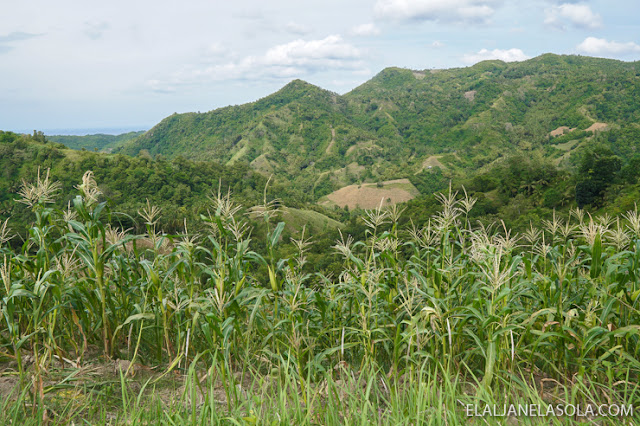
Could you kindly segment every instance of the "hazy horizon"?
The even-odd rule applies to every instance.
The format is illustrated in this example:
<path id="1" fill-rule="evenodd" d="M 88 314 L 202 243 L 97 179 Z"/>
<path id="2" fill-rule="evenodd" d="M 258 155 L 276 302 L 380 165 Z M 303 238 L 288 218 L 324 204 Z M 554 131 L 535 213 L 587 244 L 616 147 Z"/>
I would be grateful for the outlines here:
<path id="1" fill-rule="evenodd" d="M 33 130 L 42 132 L 47 136 L 82 136 L 99 134 L 116 135 L 132 132 L 145 131 L 149 130 L 152 126 L 119 127 L 115 126 L 113 127 L 100 127 L 96 128 L 92 127 L 80 128 L 67 128 L 45 129 L 34 129 L 30 130 L 22 129 L 0 129 L 1 130 L 24 134 L 33 134 Z"/>

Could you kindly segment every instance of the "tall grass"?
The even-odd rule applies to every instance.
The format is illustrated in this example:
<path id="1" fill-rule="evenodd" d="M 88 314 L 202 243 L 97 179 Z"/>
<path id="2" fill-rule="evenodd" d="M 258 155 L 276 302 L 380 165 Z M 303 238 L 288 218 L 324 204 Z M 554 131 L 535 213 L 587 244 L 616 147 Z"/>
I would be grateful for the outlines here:
<path id="1" fill-rule="evenodd" d="M 77 372 L 98 361 L 130 360 L 113 385 L 121 391 L 113 410 L 96 408 L 95 402 L 107 396 L 84 382 L 84 404 L 57 407 L 56 419 L 68 421 L 81 413 L 96 422 L 245 423 L 454 424 L 465 421 L 464 404 L 560 402 L 578 404 L 622 403 L 640 405 L 638 385 L 640 313 L 640 216 L 636 209 L 618 218 L 592 217 L 577 209 L 566 221 L 557 216 L 517 236 L 503 226 L 473 226 L 468 216 L 476 200 L 450 191 L 439 196 L 443 209 L 422 228 L 400 229 L 398 221 L 402 213 L 398 208 L 369 210 L 362 219 L 369 229 L 361 242 L 344 235 L 333 248 L 344 264 L 339 277 L 307 273 L 305 252 L 313 242 L 303 237 L 293 241 L 296 254 L 284 260 L 277 256 L 284 223 L 272 223 L 277 205 L 268 201 L 252 211 L 267 222 L 266 253 L 251 251 L 252 230 L 228 192 L 213 194 L 208 215 L 201 217 L 209 231 L 199 235 L 190 234 L 185 223 L 184 235 L 165 235 L 156 227 L 161 212 L 150 204 L 140 214 L 147 233 L 135 236 L 109 225 L 110 211 L 89 171 L 67 211 L 59 211 L 49 206 L 59 188 L 46 177 L 22 185 L 22 201 L 34 211 L 34 221 L 26 243 L 17 252 L 7 244 L 11 236 L 6 221 L 0 229 L 0 270 L 3 325 L 0 331 L 5 372 L 19 377 L 19 384 L 0 417 L 6 424 L 28 413 L 36 424 L 47 418 L 54 394 L 70 384 L 75 373 L 59 378 L 56 372 L 68 367 Z M 167 410 L 152 388 L 178 372 L 185 387 Z M 133 374 L 143 366 L 155 368 L 157 377 L 134 393 L 129 388 Z"/>

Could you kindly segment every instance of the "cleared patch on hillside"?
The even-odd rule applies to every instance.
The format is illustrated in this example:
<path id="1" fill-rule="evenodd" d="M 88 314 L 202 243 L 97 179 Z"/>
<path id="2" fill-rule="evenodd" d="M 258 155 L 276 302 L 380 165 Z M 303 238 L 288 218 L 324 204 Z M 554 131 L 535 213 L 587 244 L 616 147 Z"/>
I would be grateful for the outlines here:
<path id="1" fill-rule="evenodd" d="M 377 183 L 366 183 L 359 185 L 350 185 L 333 192 L 320 200 L 320 204 L 327 205 L 336 205 L 342 208 L 346 206 L 350 209 L 358 208 L 371 209 L 378 207 L 382 203 L 383 206 L 391 205 L 408 201 L 412 199 L 420 193 L 408 179 L 397 179 L 388 181 L 382 182 L 381 188 Z"/>
<path id="2" fill-rule="evenodd" d="M 287 207 L 281 208 L 281 219 L 285 224 L 285 229 L 289 230 L 293 235 L 298 236 L 301 234 L 303 227 L 306 227 L 305 235 L 320 233 L 344 227 L 344 224 L 329 217 L 321 213 L 311 210 L 299 209 Z"/>
<path id="3" fill-rule="evenodd" d="M 235 162 L 241 159 L 245 156 L 248 151 L 248 142 L 244 141 L 239 142 L 243 144 L 241 148 L 236 152 L 226 164 L 227 165 L 231 165 Z"/>
<path id="4" fill-rule="evenodd" d="M 267 158 L 265 154 L 261 154 L 261 155 L 254 159 L 250 164 L 251 168 L 255 171 L 264 175 L 269 175 L 273 173 L 273 167 Z"/>
<path id="5" fill-rule="evenodd" d="M 356 154 L 360 154 L 364 152 L 368 153 L 372 153 L 382 151 L 383 149 L 372 141 L 368 141 L 366 142 L 360 142 L 348 148 L 346 152 L 346 155 Z"/>
<path id="6" fill-rule="evenodd" d="M 344 224 L 325 215 L 317 211 L 280 206 L 276 217 L 276 221 L 281 221 L 285 223 L 285 229 L 291 233 L 294 237 L 299 237 L 304 227 L 306 229 L 305 234 L 307 237 L 311 234 L 315 234 L 345 227 Z M 251 219 L 256 220 L 261 219 L 261 214 L 264 210 L 262 206 L 255 206 L 248 209 L 248 214 Z"/>
<path id="7" fill-rule="evenodd" d="M 588 138 L 583 141 L 577 140 L 573 140 L 560 144 L 554 145 L 554 147 L 562 151 L 564 151 L 563 154 L 553 160 L 554 165 L 558 167 L 566 163 L 578 147 L 581 147 L 588 143 L 592 138 Z"/>
<path id="8" fill-rule="evenodd" d="M 553 164 L 557 167 L 561 167 L 562 165 L 566 165 L 574 150 L 573 149 L 565 152 L 560 156 L 554 159 L 553 160 Z"/>
<path id="9" fill-rule="evenodd" d="M 605 130 L 608 126 L 606 123 L 597 122 L 593 124 L 588 128 L 584 130 L 588 131 L 593 132 Z"/>
<path id="10" fill-rule="evenodd" d="M 472 90 L 464 93 L 464 97 L 468 100 L 470 101 L 474 101 L 475 97 L 475 96 L 477 92 L 476 90 Z"/>
<path id="11" fill-rule="evenodd" d="M 499 111 L 503 110 L 508 109 L 507 103 L 506 102 L 503 96 L 499 96 L 491 105 L 491 109 L 494 109 Z M 488 111 L 482 111 L 484 112 L 480 113 L 480 117 L 491 117 L 490 112 Z"/>
<path id="12" fill-rule="evenodd" d="M 447 167 L 438 160 L 444 156 L 442 155 L 433 155 L 435 156 L 431 156 L 424 160 L 418 173 L 426 169 L 430 169 L 434 167 L 441 167 L 439 168 L 444 169 Z"/>
<path id="13" fill-rule="evenodd" d="M 567 126 L 560 126 L 554 130 L 549 133 L 549 136 L 553 137 L 560 136 L 573 131 L 577 129 L 575 128 L 570 128 Z"/>
<path id="14" fill-rule="evenodd" d="M 342 168 L 332 171 L 323 172 L 321 175 L 322 176 L 329 173 L 331 181 L 335 184 L 339 186 L 345 186 L 353 182 L 353 179 L 359 179 L 365 171 L 366 169 L 364 166 L 360 165 L 356 162 L 351 162 L 346 166 Z"/>
<path id="15" fill-rule="evenodd" d="M 477 171 L 478 174 L 487 173 L 499 164 L 503 163 L 504 162 L 506 158 L 504 157 L 499 157 L 481 166 Z"/>
<path id="16" fill-rule="evenodd" d="M 567 142 L 555 145 L 554 147 L 561 150 L 566 151 L 568 151 L 574 148 L 579 141 L 577 140 L 572 140 Z"/>
<path id="17" fill-rule="evenodd" d="M 595 122 L 596 120 L 592 115 L 588 107 L 583 105 L 584 106 L 582 106 L 578 108 L 578 112 L 588 119 Z"/>

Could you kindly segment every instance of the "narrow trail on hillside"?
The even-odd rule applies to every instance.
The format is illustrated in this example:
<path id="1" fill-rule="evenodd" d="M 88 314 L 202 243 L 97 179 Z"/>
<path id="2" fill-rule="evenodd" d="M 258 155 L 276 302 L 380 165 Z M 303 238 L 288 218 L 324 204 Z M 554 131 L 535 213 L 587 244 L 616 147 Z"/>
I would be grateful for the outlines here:
<path id="1" fill-rule="evenodd" d="M 326 154 L 330 154 L 332 149 L 335 144 L 335 129 L 331 126 L 330 125 L 331 131 L 331 139 L 330 143 L 327 147 L 325 151 Z"/>

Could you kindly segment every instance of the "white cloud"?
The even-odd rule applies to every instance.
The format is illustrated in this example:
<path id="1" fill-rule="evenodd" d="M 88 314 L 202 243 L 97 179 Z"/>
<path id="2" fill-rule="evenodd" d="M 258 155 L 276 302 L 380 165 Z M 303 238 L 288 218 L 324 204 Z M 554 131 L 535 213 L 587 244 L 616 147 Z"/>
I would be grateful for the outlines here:
<path id="1" fill-rule="evenodd" d="M 438 40 L 436 40 L 431 43 L 431 47 L 436 48 L 441 48 L 445 46 L 445 44 Z"/>
<path id="2" fill-rule="evenodd" d="M 568 24 L 581 28 L 593 29 L 602 27 L 602 19 L 600 15 L 593 12 L 589 6 L 585 4 L 574 4 L 567 3 L 556 6 L 554 6 L 550 9 L 546 10 L 546 17 L 544 23 L 558 28 L 565 29 Z"/>
<path id="3" fill-rule="evenodd" d="M 624 55 L 634 53 L 640 53 L 640 45 L 633 42 L 628 42 L 624 43 L 606 40 L 593 37 L 588 37 L 576 47 L 578 51 L 592 55 L 602 55 L 607 56 Z"/>
<path id="4" fill-rule="evenodd" d="M 465 54 L 462 59 L 463 62 L 472 64 L 486 60 L 490 60 L 497 59 L 506 62 L 522 61 L 530 58 L 520 49 L 514 48 L 505 50 L 495 49 L 490 51 L 487 49 L 482 49 L 478 52 L 473 54 Z"/>
<path id="5" fill-rule="evenodd" d="M 290 79 L 304 76 L 327 70 L 348 70 L 354 73 L 361 71 L 365 68 L 360 50 L 345 41 L 338 35 L 331 35 L 323 39 L 306 41 L 301 39 L 269 48 L 263 55 L 245 57 L 239 60 L 205 67 L 188 67 L 175 74 L 167 82 L 156 79 L 147 81 L 147 86 L 156 92 L 171 92 L 176 86 L 192 84 L 204 81 L 244 80 L 248 79 L 255 80 L 262 78 Z"/>
<path id="6" fill-rule="evenodd" d="M 501 2 L 496 0 L 378 0 L 375 6 L 374 11 L 378 18 L 387 18 L 402 21 L 434 21 L 457 22 L 476 22 L 485 23 L 492 17 L 495 11 L 493 6 Z"/>
<path id="7" fill-rule="evenodd" d="M 320 40 L 316 40 L 306 41 L 299 39 L 286 44 L 276 46 L 268 50 L 263 57 L 255 58 L 248 58 L 248 62 L 254 62 L 262 65 L 279 67 L 282 66 L 290 66 L 313 69 L 320 68 L 334 68 L 349 67 L 348 65 L 361 56 L 360 51 L 350 44 L 343 41 L 340 35 L 332 35 Z"/>
<path id="8" fill-rule="evenodd" d="M 352 35 L 361 36 L 372 36 L 380 34 L 380 30 L 375 24 L 371 23 L 366 23 L 368 24 L 363 24 L 353 27 L 350 32 Z"/>

